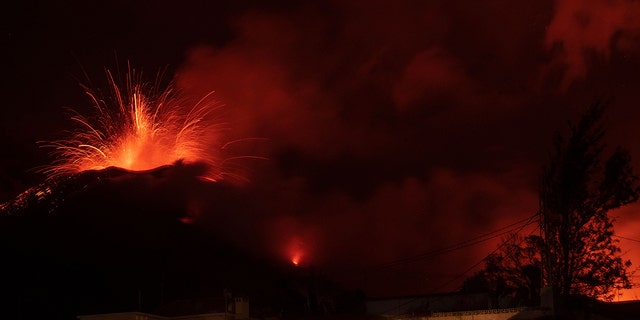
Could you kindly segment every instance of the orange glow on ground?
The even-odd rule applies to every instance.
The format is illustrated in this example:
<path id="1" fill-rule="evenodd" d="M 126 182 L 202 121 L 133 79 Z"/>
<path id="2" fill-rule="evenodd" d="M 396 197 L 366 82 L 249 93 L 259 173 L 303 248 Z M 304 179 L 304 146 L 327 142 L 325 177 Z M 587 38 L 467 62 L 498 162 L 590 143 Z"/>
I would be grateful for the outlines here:
<path id="1" fill-rule="evenodd" d="M 213 113 L 221 106 L 206 96 L 192 106 L 185 108 L 187 101 L 178 97 L 171 88 L 161 92 L 157 92 L 132 79 L 136 74 L 128 75 L 125 91 L 118 86 L 109 72 L 107 72 L 113 96 L 109 101 L 88 89 L 86 92 L 96 110 L 95 116 L 89 118 L 77 113 L 70 118 L 79 126 L 76 130 L 71 132 L 68 138 L 46 143 L 42 146 L 54 148 L 53 154 L 56 160 L 43 171 L 49 176 L 72 174 L 88 170 L 97 170 L 109 167 L 116 167 L 136 171 L 152 169 L 180 161 L 206 163 L 210 170 L 205 176 L 210 180 L 216 181 L 222 179 L 223 173 L 219 168 L 223 162 L 220 157 L 223 144 L 221 140 L 222 127 Z"/>

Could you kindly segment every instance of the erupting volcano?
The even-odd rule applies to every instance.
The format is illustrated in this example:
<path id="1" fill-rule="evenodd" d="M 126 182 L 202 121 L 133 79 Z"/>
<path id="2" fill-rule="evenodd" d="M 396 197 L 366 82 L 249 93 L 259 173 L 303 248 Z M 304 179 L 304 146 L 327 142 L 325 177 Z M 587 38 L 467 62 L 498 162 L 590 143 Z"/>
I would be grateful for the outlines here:
<path id="1" fill-rule="evenodd" d="M 224 160 L 220 157 L 225 146 L 222 136 L 225 126 L 216 113 L 222 105 L 213 100 L 210 93 L 194 103 L 181 96 L 170 86 L 162 92 L 156 87 L 151 87 L 139 80 L 134 71 L 128 73 L 124 90 L 118 85 L 111 73 L 107 71 L 111 94 L 109 99 L 103 97 L 96 92 L 84 87 L 95 109 L 95 115 L 88 117 L 75 112 L 71 119 L 78 125 L 67 138 L 43 143 L 43 147 L 52 147 L 55 160 L 42 171 L 50 177 L 72 174 L 88 170 L 96 170 L 112 167 L 135 171 L 148 170 L 180 161 L 204 163 L 209 169 L 203 178 L 213 181 L 219 181 L 227 175 L 223 169 Z"/>

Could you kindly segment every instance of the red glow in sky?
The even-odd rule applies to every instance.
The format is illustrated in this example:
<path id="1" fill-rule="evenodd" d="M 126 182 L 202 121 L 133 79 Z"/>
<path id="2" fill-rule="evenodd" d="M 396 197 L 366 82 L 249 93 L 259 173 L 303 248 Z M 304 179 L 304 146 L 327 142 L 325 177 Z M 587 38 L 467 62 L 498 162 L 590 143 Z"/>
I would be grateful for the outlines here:
<path id="1" fill-rule="evenodd" d="M 159 1 L 141 6 L 136 4 L 63 12 L 59 15 L 25 6 L 23 17 L 10 25 L 4 34 L 9 45 L 6 78 L 12 80 L 4 98 L 2 133 L 7 149 L 26 158 L 5 157 L 0 168 L 4 197 L 8 197 L 29 182 L 21 173 L 42 162 L 30 146 L 68 128 L 60 113 L 61 106 L 73 106 L 75 81 L 63 82 L 58 75 L 69 73 L 69 52 L 75 52 L 85 66 L 107 66 L 102 54 L 113 51 L 152 70 L 172 64 L 176 88 L 187 97 L 203 97 L 215 90 L 215 98 L 223 102 L 235 136 L 267 138 L 268 142 L 242 153 L 255 154 L 266 149 L 271 160 L 238 168 L 256 173 L 238 204 L 209 192 L 192 192 L 198 206 L 196 225 L 207 218 L 215 234 L 293 264 L 316 263 L 333 271 L 347 265 L 360 270 L 450 245 L 525 218 L 537 211 L 540 168 L 548 159 L 554 131 L 566 129 L 566 120 L 573 121 L 594 98 L 613 96 L 614 102 L 608 116 L 607 144 L 629 147 L 636 171 L 640 173 L 640 110 L 637 105 L 640 95 L 640 1 L 578 0 L 465 2 L 448 0 L 395 2 L 375 0 L 371 1 L 291 1 L 279 2 L 211 1 L 190 5 Z M 159 100 L 142 89 L 136 99 L 123 92 L 120 103 L 105 107 L 99 98 L 95 104 L 121 115 L 113 134 L 89 116 L 75 120 L 81 129 L 74 138 L 52 143 L 60 150 L 59 173 L 116 165 L 140 170 L 183 158 L 220 164 L 218 129 L 208 135 L 211 122 L 190 122 L 194 137 L 173 143 L 184 122 L 175 123 L 174 112 L 154 114 Z M 441 288 L 496 248 L 492 242 L 405 266 L 380 270 L 367 278 L 365 290 L 374 295 L 402 295 L 457 290 L 459 282 Z M 640 239 L 636 206 L 616 222 L 615 233 L 631 239 Z M 622 250 L 636 268 L 640 263 L 640 249 L 635 241 L 622 239 Z M 638 297 L 639 289 L 624 292 L 623 299 Z M 146 162 L 151 154 L 162 160 Z M 116 16 L 122 24 L 111 27 Z M 357 272 L 351 283 L 360 284 Z M 169 132 L 159 132 L 169 122 Z"/>
<path id="2" fill-rule="evenodd" d="M 260 204 L 273 215 L 266 221 L 295 220 L 286 231 L 291 233 L 303 230 L 314 233 L 314 258 L 325 258 L 332 266 L 355 265 L 364 268 L 449 245 L 529 216 L 537 210 L 538 174 L 547 157 L 554 130 L 565 130 L 566 120 L 574 120 L 595 97 L 594 93 L 616 92 L 616 102 L 610 116 L 613 125 L 608 134 L 611 144 L 639 145 L 628 133 L 640 134 L 635 106 L 637 81 L 640 27 L 629 16 L 640 13 L 640 7 L 632 1 L 560 1 L 519 3 L 500 0 L 490 5 L 471 6 L 442 1 L 412 2 L 410 6 L 390 5 L 387 1 L 331 2 L 328 12 L 307 4 L 285 10 L 249 12 L 235 20 L 234 29 L 238 36 L 222 46 L 200 45 L 189 48 L 176 82 L 188 92 L 203 93 L 215 88 L 223 100 L 234 106 L 232 113 L 241 120 L 238 129 L 248 136 L 270 137 L 276 164 L 260 191 L 265 201 Z M 459 252 L 411 269 L 423 269 L 412 273 L 389 270 L 379 275 L 379 295 L 398 295 L 457 289 L 458 282 L 440 289 L 437 279 L 451 279 L 484 258 L 494 244 Z M 640 156 L 633 154 L 638 169 Z"/>

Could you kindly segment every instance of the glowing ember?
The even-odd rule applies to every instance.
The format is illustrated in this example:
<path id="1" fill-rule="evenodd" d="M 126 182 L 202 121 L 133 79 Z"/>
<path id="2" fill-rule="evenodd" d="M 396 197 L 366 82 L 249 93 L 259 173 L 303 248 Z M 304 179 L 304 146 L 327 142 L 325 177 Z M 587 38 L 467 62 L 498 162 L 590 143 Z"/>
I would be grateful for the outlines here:
<path id="1" fill-rule="evenodd" d="M 224 146 L 221 142 L 222 124 L 213 113 L 221 107 L 207 95 L 194 104 L 185 108 L 186 99 L 180 99 L 171 87 L 161 92 L 145 86 L 135 79 L 135 73 L 128 74 L 126 90 L 122 91 L 108 70 L 108 78 L 112 95 L 110 103 L 90 90 L 86 90 L 96 110 L 96 115 L 90 119 L 77 113 L 72 118 L 80 127 L 71 133 L 67 139 L 48 142 L 42 146 L 54 148 L 53 154 L 56 160 L 42 171 L 50 177 L 112 167 L 118 167 L 129 170 L 148 170 L 179 161 L 205 163 L 209 170 L 205 177 L 216 182 L 224 177 L 220 155 Z"/>

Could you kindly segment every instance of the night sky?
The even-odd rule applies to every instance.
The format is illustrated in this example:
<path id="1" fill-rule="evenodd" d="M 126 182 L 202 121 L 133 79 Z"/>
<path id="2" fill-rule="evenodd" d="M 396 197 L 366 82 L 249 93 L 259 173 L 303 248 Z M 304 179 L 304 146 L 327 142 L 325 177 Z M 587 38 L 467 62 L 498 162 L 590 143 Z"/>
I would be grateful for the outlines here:
<path id="1" fill-rule="evenodd" d="M 403 263 L 393 263 L 469 240 L 533 215 L 538 207 L 537 191 L 541 166 L 547 161 L 555 130 L 567 134 L 567 121 L 577 121 L 582 111 L 596 99 L 612 100 L 607 113 L 609 152 L 618 143 L 631 151 L 634 166 L 640 173 L 640 113 L 637 109 L 640 87 L 640 1 L 516 1 L 500 0 L 476 2 L 464 1 L 115 1 L 97 4 L 81 1 L 44 1 L 16 4 L 2 13 L 2 47 L 3 75 L 0 138 L 4 146 L 0 169 L 0 200 L 6 201 L 46 178 L 35 169 L 52 160 L 36 142 L 59 138 L 70 125 L 65 107 L 88 113 L 92 109 L 81 85 L 105 89 L 105 68 L 125 74 L 128 63 L 153 83 L 162 72 L 162 83 L 171 81 L 188 96 L 198 98 L 214 90 L 214 98 L 225 105 L 220 112 L 228 124 L 235 155 L 267 157 L 236 162 L 247 182 L 232 184 L 232 197 L 212 186 L 189 185 L 176 201 L 193 224 L 253 256 L 268 256 L 288 262 L 293 252 L 302 252 L 301 264 L 315 266 L 349 288 L 362 288 L 369 296 L 387 296 L 457 290 L 461 277 L 496 247 L 500 237 L 470 247 Z M 637 205 L 614 212 L 616 235 L 640 240 Z M 640 266 L 640 243 L 621 238 L 623 256 Z M 536 232 L 535 227 L 523 229 L 523 235 Z M 628 292 L 624 298 L 638 298 L 638 293 Z M 181 247 L 163 243 L 174 252 Z"/>

